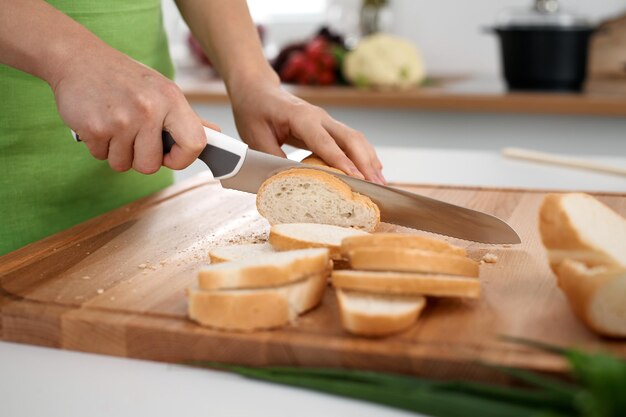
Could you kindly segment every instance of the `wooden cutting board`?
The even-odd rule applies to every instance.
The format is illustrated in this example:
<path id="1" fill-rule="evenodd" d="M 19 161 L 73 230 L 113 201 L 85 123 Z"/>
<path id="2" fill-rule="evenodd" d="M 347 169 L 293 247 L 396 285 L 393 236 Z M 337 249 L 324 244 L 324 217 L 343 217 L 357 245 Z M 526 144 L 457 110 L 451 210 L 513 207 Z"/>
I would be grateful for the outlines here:
<path id="1" fill-rule="evenodd" d="M 256 213 L 253 195 L 227 190 L 203 175 L 191 180 L 87 222 L 0 258 L 0 337 L 4 340 L 102 354 L 171 362 L 201 359 L 253 365 L 283 364 L 288 365 L 345 367 L 403 372 L 446 378 L 503 379 L 477 362 L 487 362 L 552 372 L 562 371 L 565 363 L 552 356 L 497 339 L 499 335 L 519 336 L 557 344 L 603 349 L 626 357 L 626 343 L 596 337 L 574 318 L 550 271 L 537 232 L 536 217 L 544 192 L 421 186 L 405 186 L 401 188 L 494 214 L 510 223 L 519 232 L 524 244 L 505 248 L 450 240 L 465 246 L 477 260 L 487 251 L 498 255 L 498 263 L 481 265 L 482 298 L 471 301 L 432 299 L 418 323 L 409 331 L 389 338 L 369 339 L 352 336 L 342 331 L 332 288 L 328 288 L 322 306 L 300 318 L 296 325 L 273 331 L 249 333 L 220 332 L 201 327 L 187 320 L 184 289 L 194 282 L 196 273 L 211 246 L 265 240 L 269 225 Z M 621 214 L 626 216 L 626 195 L 604 194 L 597 197 Z M 380 230 L 409 231 L 395 226 L 383 225 Z"/>

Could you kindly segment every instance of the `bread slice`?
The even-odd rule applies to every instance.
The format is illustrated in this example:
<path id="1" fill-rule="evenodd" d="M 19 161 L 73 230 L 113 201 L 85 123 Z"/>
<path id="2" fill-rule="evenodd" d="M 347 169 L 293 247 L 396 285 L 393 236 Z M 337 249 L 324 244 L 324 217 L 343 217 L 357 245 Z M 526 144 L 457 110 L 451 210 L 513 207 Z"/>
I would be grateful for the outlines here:
<path id="1" fill-rule="evenodd" d="M 267 254 L 277 252 L 270 243 L 256 243 L 254 244 L 244 244 L 225 246 L 215 247 L 209 251 L 209 259 L 212 265 L 214 264 L 253 257 L 258 257 Z"/>
<path id="2" fill-rule="evenodd" d="M 396 295 L 421 295 L 445 297 L 455 297 L 478 298 L 480 294 L 480 283 L 477 279 L 457 276 L 414 273 L 342 270 L 332 272 L 332 283 L 337 288 L 372 293 Z"/>
<path id="3" fill-rule="evenodd" d="M 319 170 L 298 168 L 281 172 L 267 179 L 261 186 L 257 194 L 257 208 L 260 214 L 268 220 L 271 225 L 285 223 L 321 223 L 354 228 L 366 231 L 373 231 L 380 222 L 380 210 L 369 198 L 353 192 L 348 185 L 330 174 Z"/>
<path id="4" fill-rule="evenodd" d="M 626 269 L 626 220 L 608 207 L 590 195 L 579 193 L 569 193 L 565 194 L 548 194 L 544 199 L 540 209 L 539 226 L 544 246 L 548 249 L 548 254 L 551 265 L 554 270 L 558 269 L 558 264 L 565 259 L 579 260 L 589 266 L 603 265 L 620 269 Z"/>
<path id="5" fill-rule="evenodd" d="M 331 259 L 341 259 L 340 245 L 343 239 L 350 236 L 357 236 L 368 235 L 368 233 L 360 230 L 324 224 L 304 223 L 286 223 L 272 226 L 270 231 L 269 240 L 270 244 L 276 249 L 280 251 L 297 249 L 322 247 L 329 248 Z"/>
<path id="6" fill-rule="evenodd" d="M 336 290 L 342 324 L 345 330 L 356 335 L 371 336 L 384 336 L 405 330 L 414 324 L 426 304 L 426 299 L 421 296 L 404 297 L 400 296 L 377 295 L 341 290 Z"/>
<path id="7" fill-rule="evenodd" d="M 314 248 L 283 252 L 269 253 L 229 262 L 220 263 L 203 267 L 198 274 L 198 285 L 200 289 L 209 290 L 247 288 L 257 288 L 285 284 L 299 280 L 306 276 L 314 274 L 327 269 L 330 262 L 328 249 L 322 248 Z"/>
<path id="8" fill-rule="evenodd" d="M 348 252 L 350 263 L 353 269 L 379 271 L 411 272 L 434 273 L 477 277 L 479 273 L 479 263 L 465 257 L 416 249 L 365 247 Z"/>
<path id="9" fill-rule="evenodd" d="M 275 328 L 294 322 L 297 316 L 316 307 L 321 301 L 326 287 L 329 270 L 325 270 L 297 282 L 280 286 L 257 289 L 242 289 L 207 291 L 196 288 L 188 288 L 188 312 L 191 319 L 205 326 L 226 330 L 249 331 Z"/>
<path id="10" fill-rule="evenodd" d="M 452 245 L 445 241 L 429 237 L 412 234 L 396 233 L 374 233 L 374 234 L 355 236 L 345 238 L 342 243 L 341 248 L 342 253 L 346 254 L 350 251 L 365 247 L 380 247 L 393 248 L 416 249 L 445 253 L 460 256 L 467 256 L 466 249 Z"/>
<path id="11" fill-rule="evenodd" d="M 588 326 L 597 333 L 607 336 L 618 337 L 626 337 L 626 270 L 618 271 L 603 266 L 589 267 L 578 261 L 567 259 L 558 265 L 557 270 L 558 284 L 566 296 L 575 314 Z"/>

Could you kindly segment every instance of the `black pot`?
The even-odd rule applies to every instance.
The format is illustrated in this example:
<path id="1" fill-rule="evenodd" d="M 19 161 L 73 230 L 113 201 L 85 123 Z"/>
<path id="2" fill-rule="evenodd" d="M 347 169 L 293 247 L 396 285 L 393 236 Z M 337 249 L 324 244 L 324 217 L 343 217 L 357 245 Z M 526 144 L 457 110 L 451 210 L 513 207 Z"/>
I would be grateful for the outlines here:
<path id="1" fill-rule="evenodd" d="M 500 39 L 503 73 L 510 90 L 581 91 L 586 77 L 588 50 L 589 40 L 595 29 L 586 27 L 517 26 L 493 29 Z"/>

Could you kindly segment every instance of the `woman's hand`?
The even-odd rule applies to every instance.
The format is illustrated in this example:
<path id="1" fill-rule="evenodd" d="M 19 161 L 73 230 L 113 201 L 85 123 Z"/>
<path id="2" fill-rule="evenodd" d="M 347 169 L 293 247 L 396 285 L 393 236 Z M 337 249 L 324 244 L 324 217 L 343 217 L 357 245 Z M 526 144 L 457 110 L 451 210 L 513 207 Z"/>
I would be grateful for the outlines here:
<path id="1" fill-rule="evenodd" d="M 241 137 L 254 149 L 279 156 L 286 156 L 280 147 L 285 143 L 309 149 L 323 159 L 326 163 L 351 175 L 381 184 L 386 183 L 381 171 L 382 166 L 373 147 L 369 144 L 363 134 L 335 120 L 324 110 L 306 102 L 281 89 L 278 82 L 269 82 L 241 85 L 229 88 L 236 124 Z"/>
<path id="2" fill-rule="evenodd" d="M 171 81 L 157 72 L 112 49 L 103 48 L 96 54 L 83 55 L 68 63 L 60 76 L 51 83 L 61 117 L 80 137 L 95 158 L 107 161 L 113 170 L 121 172 L 131 169 L 147 174 L 155 173 L 163 165 L 172 169 L 183 169 L 195 160 L 206 144 L 206 139 L 202 125 L 218 128 L 201 120 L 191 108 L 179 88 Z M 176 140 L 176 144 L 167 155 L 163 156 L 161 130 L 168 130 Z"/>

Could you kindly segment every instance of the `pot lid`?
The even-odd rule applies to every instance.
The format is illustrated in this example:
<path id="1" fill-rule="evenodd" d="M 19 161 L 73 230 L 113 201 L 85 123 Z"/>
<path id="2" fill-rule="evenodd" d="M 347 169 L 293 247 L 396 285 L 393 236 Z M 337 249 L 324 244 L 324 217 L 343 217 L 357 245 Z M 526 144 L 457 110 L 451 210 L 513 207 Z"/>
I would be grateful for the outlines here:
<path id="1" fill-rule="evenodd" d="M 584 16 L 562 10 L 561 6 L 558 0 L 535 0 L 534 4 L 530 7 L 524 8 L 511 9 L 504 11 L 498 16 L 496 26 L 500 28 L 538 26 L 547 27 L 592 27 L 592 22 Z"/>

